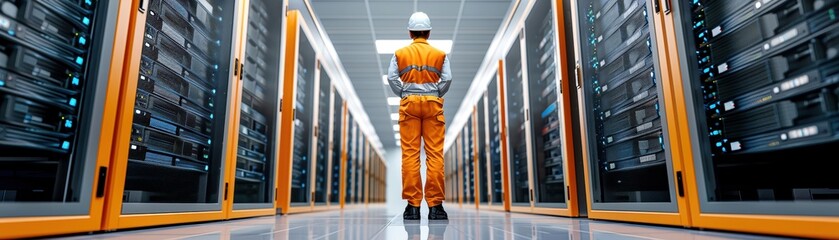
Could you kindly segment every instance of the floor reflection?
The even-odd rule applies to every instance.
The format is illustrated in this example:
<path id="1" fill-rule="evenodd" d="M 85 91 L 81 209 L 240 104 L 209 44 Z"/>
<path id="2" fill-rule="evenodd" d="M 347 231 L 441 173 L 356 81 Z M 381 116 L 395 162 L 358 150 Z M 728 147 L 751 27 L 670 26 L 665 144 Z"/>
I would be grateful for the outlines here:
<path id="1" fill-rule="evenodd" d="M 224 221 L 153 228 L 61 237 L 56 239 L 184 239 L 197 240 L 236 239 L 253 240 L 320 239 L 350 240 L 361 239 L 378 239 L 387 240 L 470 239 L 508 240 L 525 239 L 547 239 L 551 240 L 564 239 L 582 240 L 591 239 L 781 239 L 763 236 L 692 230 L 680 228 L 622 223 L 526 214 L 507 213 L 492 211 L 478 211 L 473 208 L 447 208 L 450 217 L 448 221 L 429 220 L 402 221 L 400 212 L 389 210 L 383 205 L 376 205 L 365 208 L 359 207 L 344 210 Z M 427 216 L 427 208 L 421 208 L 421 216 Z"/>

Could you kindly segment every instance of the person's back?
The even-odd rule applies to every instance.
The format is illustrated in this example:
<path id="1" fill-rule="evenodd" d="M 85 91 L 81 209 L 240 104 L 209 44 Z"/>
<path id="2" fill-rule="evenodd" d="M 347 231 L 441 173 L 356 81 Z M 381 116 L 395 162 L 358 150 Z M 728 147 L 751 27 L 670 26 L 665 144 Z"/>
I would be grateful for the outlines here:
<path id="1" fill-rule="evenodd" d="M 420 173 L 420 146 L 425 142 L 427 177 L 424 196 L 429 206 L 429 220 L 448 219 L 447 214 L 443 208 L 445 179 L 444 174 L 443 147 L 445 131 L 445 120 L 443 114 L 443 95 L 447 92 L 451 79 L 449 63 L 446 53 L 431 46 L 427 42 L 431 28 L 430 21 L 425 13 L 419 12 L 411 16 L 408 27 L 413 43 L 396 51 L 388 68 L 388 78 L 391 88 L 395 94 L 401 97 L 399 112 L 400 135 L 402 150 L 402 174 L 403 192 L 402 197 L 409 201 L 402 218 L 406 220 L 420 220 L 419 207 L 423 198 L 423 188 Z"/>

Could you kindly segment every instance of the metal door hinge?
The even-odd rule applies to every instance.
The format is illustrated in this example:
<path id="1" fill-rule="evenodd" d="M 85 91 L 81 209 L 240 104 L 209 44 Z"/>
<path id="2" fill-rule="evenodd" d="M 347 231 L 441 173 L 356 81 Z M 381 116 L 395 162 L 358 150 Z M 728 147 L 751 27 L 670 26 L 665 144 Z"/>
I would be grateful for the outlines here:
<path id="1" fill-rule="evenodd" d="M 559 79 L 558 81 L 559 87 L 558 85 L 560 95 L 563 94 L 563 87 L 562 83 L 563 85 L 562 79 Z"/>
<path id="2" fill-rule="evenodd" d="M 533 202 L 534 200 L 534 194 L 533 189 L 530 189 L 530 201 Z"/>
<path id="3" fill-rule="evenodd" d="M 150 0 L 140 0 L 138 10 L 141 13 L 145 13 L 147 8 L 148 8 L 148 4 Z"/>
<path id="4" fill-rule="evenodd" d="M 243 61 L 240 65 L 239 70 L 239 80 L 241 81 L 243 79 L 244 63 Z"/>
<path id="5" fill-rule="evenodd" d="M 234 76 L 239 76 L 239 71 L 240 71 L 239 67 L 240 67 L 239 59 L 237 58 L 235 59 L 234 60 L 234 72 L 233 70 Z"/>
<path id="6" fill-rule="evenodd" d="M 580 65 L 578 61 L 575 65 L 575 81 L 576 87 L 577 89 L 581 89 L 580 79 L 582 76 L 582 70 Z"/>

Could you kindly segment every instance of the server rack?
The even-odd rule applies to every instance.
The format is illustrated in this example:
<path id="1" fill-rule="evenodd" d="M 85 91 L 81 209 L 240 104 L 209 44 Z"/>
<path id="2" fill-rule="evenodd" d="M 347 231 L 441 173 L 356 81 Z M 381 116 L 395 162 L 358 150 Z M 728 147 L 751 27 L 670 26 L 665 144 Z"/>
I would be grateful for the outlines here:
<path id="1" fill-rule="evenodd" d="M 370 166 L 371 163 L 374 159 L 373 154 L 370 143 L 368 141 L 366 144 L 366 153 L 367 151 L 365 162 L 363 167 L 365 172 L 363 180 L 363 191 L 362 189 L 363 194 L 362 201 L 365 205 L 369 203 L 369 200 L 371 193 L 370 181 L 373 176 L 373 172 Z"/>
<path id="2" fill-rule="evenodd" d="M 496 77 L 491 80 L 488 86 L 486 102 L 488 106 L 488 128 L 490 140 L 489 148 L 489 153 L 490 167 L 492 172 L 491 183 L 491 202 L 488 204 L 490 209 L 502 210 L 507 211 L 510 207 L 510 198 L 509 194 L 504 194 L 509 192 L 509 185 L 507 160 L 506 140 L 507 140 L 505 128 L 505 113 L 506 109 L 502 102 L 504 102 L 504 62 L 500 60 L 497 67 Z"/>
<path id="3" fill-rule="evenodd" d="M 347 152 L 346 169 L 345 167 L 346 178 L 344 178 L 346 183 L 345 187 L 344 202 L 345 206 L 354 203 L 353 200 L 355 193 L 353 190 L 354 189 L 355 181 L 353 181 L 356 171 L 355 167 L 357 159 L 358 126 L 356 122 L 350 117 L 350 124 Z"/>
<path id="4" fill-rule="evenodd" d="M 453 187 L 455 182 L 449 179 L 455 179 L 452 174 L 454 168 L 453 165 L 455 161 L 452 157 L 452 148 L 444 153 L 444 161 L 452 164 L 444 164 L 446 184 L 445 193 L 447 199 L 453 202 L 457 202 L 456 196 L 452 193 L 454 192 Z"/>
<path id="5" fill-rule="evenodd" d="M 501 104 L 506 104 L 506 123 L 504 127 L 509 134 L 505 137 L 508 144 L 509 170 L 510 175 L 506 176 L 510 178 L 510 191 L 511 205 L 520 210 L 525 210 L 521 207 L 531 208 L 532 190 L 530 172 L 531 166 L 528 148 L 529 142 L 529 135 L 527 125 L 525 100 L 526 96 L 525 88 L 527 81 L 523 67 L 522 50 L 526 47 L 522 44 L 523 36 L 522 32 L 516 32 L 518 36 L 506 54 L 504 69 L 505 74 L 504 83 L 506 100 Z"/>
<path id="6" fill-rule="evenodd" d="M 836 228 L 839 223 L 839 185 L 832 172 L 839 164 L 820 156 L 839 145 L 837 130 L 839 63 L 836 56 L 839 49 L 839 26 L 836 16 L 839 5 L 838 1 L 773 1 L 739 2 L 699 0 L 673 2 L 673 12 L 666 11 L 665 21 L 667 30 L 672 32 L 669 44 L 679 49 L 678 54 L 671 54 L 672 67 L 682 79 L 676 83 L 682 87 L 674 91 L 676 100 L 684 100 L 683 145 L 688 173 L 688 191 L 691 198 L 691 221 L 698 227 L 788 235 L 812 238 L 839 238 Z"/>
<path id="7" fill-rule="evenodd" d="M 353 179 L 352 177 L 353 186 L 352 191 L 353 195 L 351 200 L 353 204 L 359 204 L 363 194 L 362 189 L 362 179 L 364 175 L 364 172 L 362 168 L 365 158 L 365 143 L 366 139 L 363 132 L 359 127 L 356 142 L 356 157 L 353 166 Z"/>
<path id="8" fill-rule="evenodd" d="M 464 201 L 466 203 L 474 203 L 475 180 L 473 149 L 471 129 L 471 120 L 469 120 L 465 126 L 463 130 L 462 137 L 463 142 L 461 154 L 463 155 L 462 167 L 464 174 L 463 178 L 464 184 L 463 183 Z"/>
<path id="9" fill-rule="evenodd" d="M 332 112 L 332 121 L 330 141 L 331 155 L 330 166 L 330 188 L 328 198 L 329 206 L 340 206 L 341 195 L 341 191 L 343 184 L 342 177 L 343 162 L 345 155 L 345 150 L 344 152 L 346 135 L 345 126 L 346 121 L 345 114 L 345 104 L 343 99 L 333 86 L 332 96 L 334 97 Z"/>
<path id="10" fill-rule="evenodd" d="M 108 161 L 111 151 L 110 143 L 113 133 L 120 83 L 119 78 L 124 66 L 122 57 L 126 49 L 128 25 L 134 12 L 128 1 L 56 1 L 49 4 L 36 1 L 5 1 L 0 16 L 0 59 L 0 151 L 4 152 L 0 164 L 0 238 L 16 238 L 98 230 L 101 223 L 106 177 L 111 174 Z"/>
<path id="11" fill-rule="evenodd" d="M 355 135 L 355 129 L 354 120 L 351 115 L 348 111 L 348 107 L 345 105 L 346 121 L 345 126 L 346 130 L 344 144 L 345 151 L 342 162 L 341 190 L 341 194 L 340 199 L 342 209 L 343 208 L 350 203 L 349 198 L 351 191 L 352 182 L 348 180 L 351 178 L 352 174 L 351 170 L 353 155 L 353 139 Z"/>
<path id="12" fill-rule="evenodd" d="M 314 126 L 312 124 L 315 117 L 314 89 L 319 77 L 320 64 L 317 58 L 317 51 L 314 47 L 311 30 L 297 10 L 289 10 L 287 16 L 287 40 L 285 60 L 285 77 L 283 90 L 282 123 L 281 132 L 286 136 L 290 137 L 289 141 L 281 143 L 280 151 L 287 155 L 280 157 L 279 187 L 278 206 L 283 214 L 310 210 L 312 201 L 310 192 L 312 188 L 311 169 L 313 150 L 312 150 Z"/>
<path id="13" fill-rule="evenodd" d="M 242 1 L 224 0 L 215 1 L 195 0 L 154 0 L 143 2 L 143 6 L 134 6 L 137 11 L 130 42 L 128 69 L 124 76 L 114 148 L 116 152 L 112 160 L 111 184 L 104 229 L 124 228 L 221 219 L 225 217 L 223 206 L 229 201 L 227 159 L 232 158 L 228 145 L 235 113 L 232 108 L 237 100 L 233 91 L 241 69 L 238 50 L 242 17 L 245 7 Z"/>
<path id="14" fill-rule="evenodd" d="M 366 136 L 361 132 L 358 148 L 358 156 L 355 167 L 356 171 L 356 174 L 354 179 L 355 185 L 354 191 L 355 195 L 353 199 L 354 203 L 359 204 L 363 203 L 363 197 L 364 193 L 363 189 L 364 187 L 363 180 L 365 173 L 363 167 L 366 160 Z M 361 131 L 361 129 L 358 130 Z"/>
<path id="15" fill-rule="evenodd" d="M 285 11 L 286 5 L 284 1 L 251 0 L 247 4 L 244 39 L 242 43 L 244 49 L 239 52 L 245 55 L 238 57 L 242 60 L 240 80 L 236 92 L 240 103 L 234 111 L 239 114 L 233 118 L 238 120 L 238 124 L 234 124 L 237 134 L 231 134 L 231 151 L 236 153 L 235 162 L 230 163 L 233 178 L 227 181 L 234 183 L 230 188 L 233 193 L 233 204 L 229 206 L 227 218 L 236 218 L 275 214 L 275 206 L 277 159 L 279 143 L 279 102 L 282 84 L 279 84 L 282 74 L 282 48 L 284 33 L 283 18 L 271 18 L 268 11 Z M 269 28 L 265 26 L 282 26 L 279 28 Z"/>
<path id="16" fill-rule="evenodd" d="M 578 215 L 576 196 L 576 187 L 573 150 L 575 145 L 570 128 L 572 115 L 568 64 L 573 55 L 567 47 L 565 40 L 565 28 L 571 26 L 565 24 L 566 15 L 563 9 L 568 5 L 568 1 L 536 1 L 525 19 L 523 28 L 524 46 L 523 57 L 526 63 L 527 100 L 528 104 L 530 143 L 533 189 L 533 205 L 532 212 L 570 216 Z"/>
<path id="17" fill-rule="evenodd" d="M 687 225 L 690 221 L 679 214 L 685 207 L 684 195 L 676 192 L 677 178 L 681 178 L 681 163 L 673 158 L 668 126 L 668 114 L 672 114 L 673 106 L 664 103 L 662 83 L 667 83 L 670 74 L 662 74 L 658 53 L 666 53 L 658 40 L 663 36 L 658 30 L 660 7 L 658 0 L 651 4 L 643 0 L 609 1 L 592 0 L 572 4 L 577 58 L 578 90 L 581 113 L 580 120 L 585 131 L 582 138 L 582 149 L 588 149 L 584 155 L 589 217 L 596 218 L 676 225 Z"/>
<path id="18" fill-rule="evenodd" d="M 313 186 L 311 193 L 312 201 L 314 205 L 326 205 L 327 199 L 326 200 L 328 181 L 328 168 L 329 166 L 328 161 L 330 156 L 328 147 L 329 141 L 329 135 L 330 103 L 329 101 L 332 90 L 332 85 L 330 77 L 327 71 L 321 70 L 320 76 L 316 90 L 315 106 L 319 106 L 316 112 L 317 125 L 314 126 L 313 149 L 313 159 L 316 159 L 312 164 L 313 174 L 312 178 Z"/>
<path id="19" fill-rule="evenodd" d="M 474 122 L 476 137 L 476 163 L 479 165 L 476 167 L 477 195 L 478 208 L 479 207 L 486 205 L 490 202 L 491 195 L 490 195 L 492 183 L 490 182 L 491 168 L 489 158 L 489 144 L 486 111 L 486 94 L 483 94 L 476 106 L 475 117 L 475 124 Z"/>
<path id="20" fill-rule="evenodd" d="M 463 141 L 462 130 L 455 139 L 455 147 L 452 151 L 452 156 L 454 160 L 454 174 L 453 178 L 455 179 L 454 188 L 454 193 L 457 197 L 458 204 L 462 207 L 464 201 L 465 195 L 465 186 L 467 183 L 465 182 L 466 174 L 464 168 L 464 158 L 462 154 L 463 148 Z"/>

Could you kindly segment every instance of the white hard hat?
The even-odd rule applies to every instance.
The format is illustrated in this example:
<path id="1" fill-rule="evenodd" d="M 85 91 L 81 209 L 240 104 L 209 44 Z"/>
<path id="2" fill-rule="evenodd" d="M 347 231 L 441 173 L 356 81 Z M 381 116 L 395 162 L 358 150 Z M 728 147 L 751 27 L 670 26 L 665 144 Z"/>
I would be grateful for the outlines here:
<path id="1" fill-rule="evenodd" d="M 416 12 L 411 15 L 409 21 L 407 30 L 412 31 L 427 31 L 432 29 L 430 20 L 428 16 L 424 13 L 422 12 Z"/>

